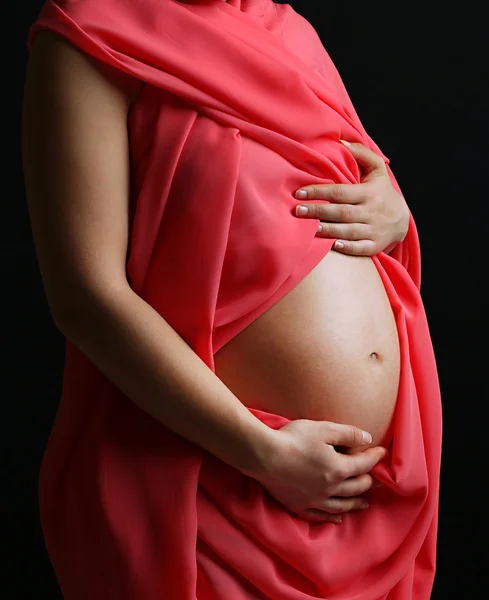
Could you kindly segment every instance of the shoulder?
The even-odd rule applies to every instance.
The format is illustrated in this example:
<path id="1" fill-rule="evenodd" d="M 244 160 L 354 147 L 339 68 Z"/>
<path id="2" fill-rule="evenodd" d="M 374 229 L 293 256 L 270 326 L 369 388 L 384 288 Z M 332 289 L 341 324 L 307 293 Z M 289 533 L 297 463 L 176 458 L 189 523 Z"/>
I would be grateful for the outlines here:
<path id="1" fill-rule="evenodd" d="M 283 31 L 282 39 L 291 51 L 298 55 L 305 62 L 314 65 L 321 61 L 325 53 L 325 49 L 316 29 L 310 21 L 300 14 L 290 5 L 277 5 L 282 9 Z"/>
<path id="2" fill-rule="evenodd" d="M 48 84 L 55 83 L 68 85 L 72 82 L 77 82 L 77 86 L 84 86 L 88 89 L 92 86 L 105 86 L 117 93 L 125 100 L 129 108 L 138 95 L 142 86 L 142 82 L 134 77 L 126 73 L 88 55 L 61 35 L 46 29 L 37 32 L 31 44 L 28 69 L 37 78 L 44 81 Z"/>

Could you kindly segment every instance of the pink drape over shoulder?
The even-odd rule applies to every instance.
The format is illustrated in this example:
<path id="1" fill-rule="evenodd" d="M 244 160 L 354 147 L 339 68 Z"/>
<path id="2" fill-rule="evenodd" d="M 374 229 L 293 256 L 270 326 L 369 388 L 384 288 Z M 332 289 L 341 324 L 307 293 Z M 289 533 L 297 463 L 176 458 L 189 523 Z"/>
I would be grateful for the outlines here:
<path id="1" fill-rule="evenodd" d="M 163 0 L 48 0 L 30 32 L 29 44 L 40 29 L 55 31 L 90 56 L 141 79 L 145 84 L 129 118 L 132 181 L 131 232 L 127 271 L 131 287 L 168 321 L 212 370 L 214 353 L 298 283 L 329 251 L 333 241 L 315 237 L 318 221 L 295 219 L 293 191 L 305 183 L 359 183 L 358 164 L 338 139 L 363 142 L 389 162 L 363 128 L 338 73 L 311 24 L 288 5 L 276 5 L 270 0 L 189 1 Z M 346 515 L 341 526 L 306 522 L 284 511 L 258 484 L 161 426 L 126 397 L 68 340 L 62 398 L 42 464 L 40 482 L 41 519 L 47 548 L 66 600 L 315 600 L 428 600 L 434 578 L 441 441 L 441 405 L 435 361 L 420 293 L 420 252 L 415 225 L 411 217 L 409 234 L 390 256 L 381 253 L 373 258 L 395 313 L 401 347 L 401 377 L 391 454 L 373 472 L 385 485 L 375 490 L 369 511 Z M 287 422 L 279 416 L 253 410 L 256 416 L 275 429 Z"/>

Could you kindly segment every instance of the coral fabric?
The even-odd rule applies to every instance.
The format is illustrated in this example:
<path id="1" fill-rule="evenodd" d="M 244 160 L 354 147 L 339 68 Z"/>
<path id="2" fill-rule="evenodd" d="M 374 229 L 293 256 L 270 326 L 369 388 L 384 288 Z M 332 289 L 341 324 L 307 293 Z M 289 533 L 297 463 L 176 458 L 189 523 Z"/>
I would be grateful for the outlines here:
<path id="1" fill-rule="evenodd" d="M 216 0 L 178 2 L 173 0 L 48 0 L 30 31 L 29 46 L 39 29 L 53 30 L 92 57 L 139 78 L 145 84 L 129 118 L 132 181 L 131 228 L 127 273 L 132 288 L 161 314 L 213 371 L 213 354 L 304 278 L 329 251 L 333 241 L 315 237 L 318 221 L 298 219 L 291 213 L 297 203 L 292 194 L 301 185 L 316 183 L 358 183 L 362 175 L 356 161 L 338 139 L 362 142 L 388 160 L 364 130 L 336 70 L 312 25 L 288 5 L 276 5 L 270 0 Z M 41 467 L 40 486 L 41 520 L 47 548 L 66 600 L 309 600 L 323 597 L 332 600 L 420 600 L 429 598 L 434 578 L 441 443 L 441 404 L 434 356 L 420 293 L 420 252 L 412 215 L 407 238 L 389 255 L 381 253 L 373 258 L 396 316 L 401 348 L 401 376 L 390 457 L 372 471 L 385 485 L 375 490 L 369 510 L 346 515 L 341 525 L 309 523 L 287 512 L 254 481 L 168 430 L 137 407 L 88 360 L 74 344 L 67 340 L 62 397 Z M 273 429 L 287 423 L 281 416 L 251 411 Z"/>

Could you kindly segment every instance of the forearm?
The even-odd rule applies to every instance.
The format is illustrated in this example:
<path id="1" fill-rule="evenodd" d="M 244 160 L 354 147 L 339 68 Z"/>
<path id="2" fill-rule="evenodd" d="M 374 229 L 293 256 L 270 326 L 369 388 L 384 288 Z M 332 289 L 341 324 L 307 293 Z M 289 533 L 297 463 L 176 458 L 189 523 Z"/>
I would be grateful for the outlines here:
<path id="1" fill-rule="evenodd" d="M 262 459 L 271 439 L 272 431 L 248 411 L 243 405 L 162 317 L 140 297 L 128 287 L 102 298 L 92 299 L 66 311 L 55 320 L 60 331 L 82 351 L 102 373 L 138 406 L 162 424 L 236 468 L 251 475 L 260 471 Z"/>

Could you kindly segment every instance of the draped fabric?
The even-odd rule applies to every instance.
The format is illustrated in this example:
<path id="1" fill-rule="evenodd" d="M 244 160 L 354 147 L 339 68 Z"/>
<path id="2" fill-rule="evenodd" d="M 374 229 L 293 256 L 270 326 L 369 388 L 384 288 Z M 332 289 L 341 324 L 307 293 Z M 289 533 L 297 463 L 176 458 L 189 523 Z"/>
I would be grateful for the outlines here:
<path id="1" fill-rule="evenodd" d="M 47 1 L 30 31 L 29 46 L 40 29 L 55 32 L 93 58 L 140 79 L 144 86 L 128 118 L 132 187 L 127 275 L 133 290 L 158 311 L 213 371 L 213 354 L 302 280 L 330 250 L 334 241 L 316 237 L 318 221 L 295 218 L 293 192 L 303 184 L 360 182 L 360 167 L 338 139 L 362 142 L 389 162 L 363 128 L 338 73 L 312 25 L 288 5 L 276 5 L 270 0 L 71 0 Z M 384 485 L 373 490 L 370 509 L 345 515 L 342 525 L 310 523 L 289 513 L 267 494 L 262 486 L 162 426 L 137 407 L 89 361 L 74 344 L 67 340 L 62 397 L 41 466 L 40 483 L 41 522 L 48 551 L 66 600 L 309 600 L 323 597 L 332 600 L 423 600 L 429 598 L 434 577 L 441 442 L 441 404 L 434 356 L 420 293 L 420 251 L 413 216 L 406 239 L 390 253 L 372 256 L 395 313 L 401 348 L 401 378 L 395 416 L 394 438 L 389 456 L 372 470 Z M 288 422 L 280 416 L 253 410 L 254 415 L 274 429 Z M 393 184 L 399 188 L 388 165 Z"/>

